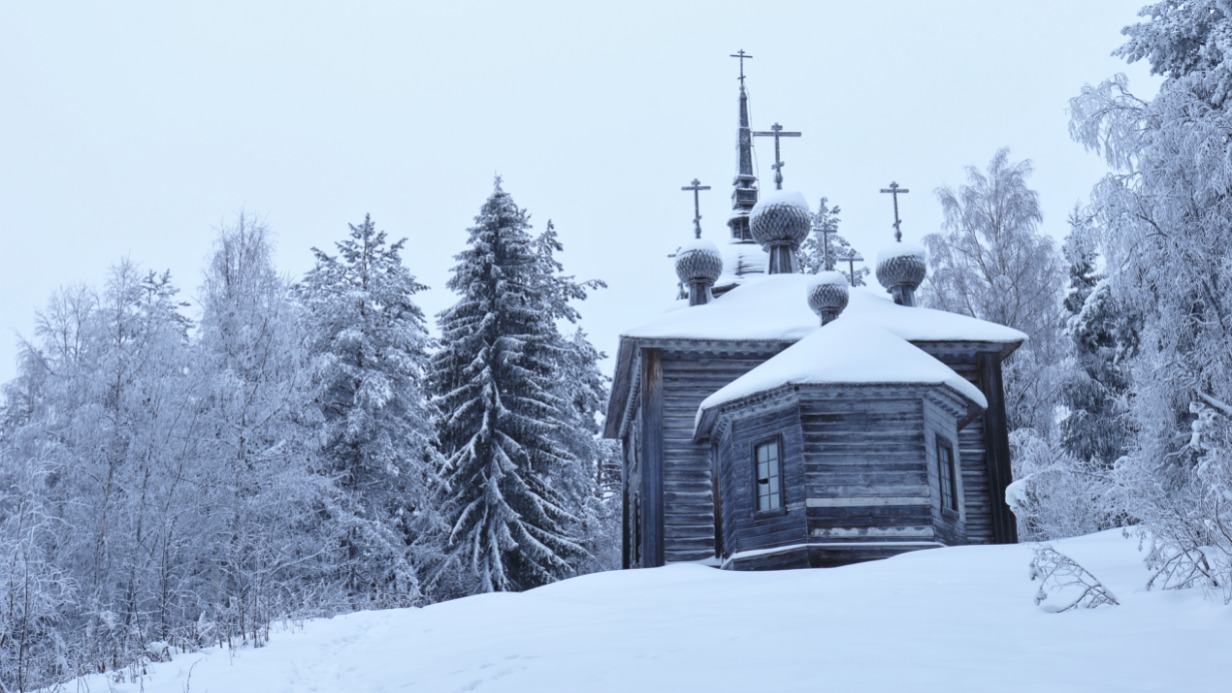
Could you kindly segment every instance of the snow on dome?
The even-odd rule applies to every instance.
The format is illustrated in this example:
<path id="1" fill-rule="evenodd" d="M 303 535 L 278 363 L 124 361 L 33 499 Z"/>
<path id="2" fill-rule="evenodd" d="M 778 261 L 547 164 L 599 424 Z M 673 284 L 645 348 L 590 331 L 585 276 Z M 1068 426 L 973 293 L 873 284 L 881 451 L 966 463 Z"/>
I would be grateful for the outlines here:
<path id="1" fill-rule="evenodd" d="M 817 317 L 802 298 L 807 295 L 808 285 L 815 275 L 795 274 L 777 274 L 746 277 L 743 283 L 707 304 L 684 311 L 675 310 L 664 313 L 624 331 L 621 336 L 648 339 L 752 340 L 793 342 L 817 330 Z M 858 287 L 850 291 L 850 301 L 843 315 L 865 320 L 882 327 L 904 339 L 915 341 L 971 341 L 1006 344 L 1017 344 L 1026 340 L 1026 334 L 1012 328 L 950 312 L 926 308 L 913 308 L 897 305 L 879 292 L 870 288 Z"/>
<path id="2" fill-rule="evenodd" d="M 880 264 L 892 258 L 903 257 L 916 257 L 922 260 L 926 260 L 926 252 L 924 247 L 914 243 L 906 242 L 897 242 L 885 247 L 878 252 L 877 259 L 877 263 Z"/>
<path id="3" fill-rule="evenodd" d="M 775 205 L 788 205 L 800 208 L 809 213 L 809 206 L 804 196 L 799 190 L 773 190 L 759 193 L 759 199 L 752 209 L 750 217 L 755 217 L 768 206 Z"/>
<path id="4" fill-rule="evenodd" d="M 848 276 L 841 272 L 830 270 L 822 270 L 811 276 L 808 286 L 811 289 L 816 286 L 823 285 L 836 285 L 849 286 Z"/>
<path id="5" fill-rule="evenodd" d="M 866 321 L 845 316 L 816 330 L 787 349 L 705 398 L 699 406 L 696 421 L 700 421 L 703 412 L 746 397 L 769 391 L 784 385 L 859 384 L 943 384 L 984 409 L 988 402 L 979 389 L 943 363 L 891 331 Z"/>
<path id="6" fill-rule="evenodd" d="M 719 248 L 712 242 L 705 239 L 695 238 L 681 245 L 678 250 L 678 254 L 696 250 L 707 251 L 711 252 L 715 254 L 720 254 Z"/>

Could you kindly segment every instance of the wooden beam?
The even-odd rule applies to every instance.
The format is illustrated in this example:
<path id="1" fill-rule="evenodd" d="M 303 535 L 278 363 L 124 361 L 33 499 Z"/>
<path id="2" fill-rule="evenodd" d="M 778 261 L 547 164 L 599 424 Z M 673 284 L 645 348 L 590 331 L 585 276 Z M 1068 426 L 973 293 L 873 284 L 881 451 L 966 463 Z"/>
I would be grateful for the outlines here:
<path id="1" fill-rule="evenodd" d="M 1005 491 L 1012 480 L 1001 358 L 999 353 L 981 352 L 978 356 L 981 386 L 989 405 L 984 416 L 986 455 L 988 470 L 989 494 L 994 544 L 1012 544 L 1018 542 L 1016 520 L 1004 497 Z"/>
<path id="2" fill-rule="evenodd" d="M 642 353 L 642 365 L 641 380 L 643 384 L 641 400 L 643 429 L 642 444 L 642 538 L 642 567 L 654 567 L 664 565 L 663 444 L 663 388 L 662 355 L 659 349 L 645 349 Z"/>

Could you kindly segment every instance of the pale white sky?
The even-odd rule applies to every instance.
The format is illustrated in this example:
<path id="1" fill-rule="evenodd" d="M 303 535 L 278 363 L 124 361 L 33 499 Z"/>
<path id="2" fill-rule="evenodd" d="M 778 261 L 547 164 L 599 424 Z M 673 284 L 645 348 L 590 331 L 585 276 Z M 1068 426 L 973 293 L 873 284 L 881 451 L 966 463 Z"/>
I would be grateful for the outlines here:
<path id="1" fill-rule="evenodd" d="M 409 236 L 405 263 L 432 291 L 420 297 L 430 315 L 454 302 L 444 283 L 496 172 L 539 229 L 552 218 L 567 248 L 561 260 L 579 278 L 603 278 L 611 285 L 580 307 L 596 346 L 613 353 L 618 333 L 669 302 L 676 288 L 669 252 L 692 236 L 692 198 L 680 189 L 695 177 L 715 188 L 702 196 L 704 237 L 725 241 L 735 151 L 737 48 L 756 56 L 746 65 L 754 129 L 780 122 L 804 137 L 784 142 L 786 187 L 801 189 L 814 208 L 823 194 L 843 208 L 841 231 L 869 259 L 892 238 L 890 199 L 877 191 L 894 179 L 913 191 L 901 200 L 904 236 L 915 241 L 941 224 L 934 188 L 962 183 L 965 164 L 984 166 L 999 146 L 1034 161 L 1049 232 L 1062 236 L 1067 212 L 1103 173 L 1101 162 L 1068 139 L 1066 105 L 1082 86 L 1125 71 L 1143 96 L 1156 89 L 1143 68 L 1108 57 L 1145 0 L 953 0 L 858 2 L 402 2 L 3 2 L 0 17 L 0 382 L 14 377 L 17 336 L 33 337 L 33 316 L 58 286 L 79 282 L 100 286 L 109 265 L 126 255 L 148 269 L 169 269 L 188 300 L 195 296 L 217 227 L 242 209 L 264 216 L 276 234 L 279 266 L 296 279 L 311 266 L 311 245 L 327 250 L 367 213 L 394 238 Z M 762 189 L 772 187 L 772 145 L 757 142 Z"/>

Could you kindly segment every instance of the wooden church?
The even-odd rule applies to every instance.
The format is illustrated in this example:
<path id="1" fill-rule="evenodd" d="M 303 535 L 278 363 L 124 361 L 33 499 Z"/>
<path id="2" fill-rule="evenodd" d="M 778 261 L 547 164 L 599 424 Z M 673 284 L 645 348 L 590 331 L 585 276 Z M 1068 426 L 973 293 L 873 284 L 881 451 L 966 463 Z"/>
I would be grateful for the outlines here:
<path id="1" fill-rule="evenodd" d="M 876 274 L 886 292 L 850 287 L 846 275 L 831 270 L 808 276 L 797 271 L 796 252 L 811 231 L 812 218 L 802 195 L 781 190 L 760 196 L 752 164 L 752 142 L 741 52 L 737 175 L 734 182 L 730 240 L 723 249 L 699 237 L 676 253 L 676 270 L 688 293 L 688 300 L 625 331 L 620 340 L 605 433 L 623 446 L 623 566 L 648 567 L 674 562 L 704 562 L 735 570 L 834 566 L 930 547 L 1016 542 L 1016 522 L 1003 498 L 1011 478 L 1001 363 L 1026 339 L 1020 331 L 965 316 L 916 306 L 913 293 L 926 276 L 921 247 L 899 241 L 878 256 Z"/>

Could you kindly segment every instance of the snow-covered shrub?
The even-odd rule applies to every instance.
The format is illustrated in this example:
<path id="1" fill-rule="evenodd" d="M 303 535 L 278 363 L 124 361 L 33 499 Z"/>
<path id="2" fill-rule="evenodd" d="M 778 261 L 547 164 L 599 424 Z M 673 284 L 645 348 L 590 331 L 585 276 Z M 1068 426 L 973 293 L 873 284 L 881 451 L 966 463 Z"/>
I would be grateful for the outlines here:
<path id="1" fill-rule="evenodd" d="M 1038 580 L 1040 585 L 1035 596 L 1035 603 L 1050 612 L 1059 613 L 1079 608 L 1094 608 L 1105 605 L 1118 606 L 1119 602 L 1108 588 L 1096 577 L 1073 559 L 1048 545 L 1035 546 L 1033 559 L 1030 565 L 1030 576 L 1032 581 Z M 1049 598 L 1056 598 L 1056 604 L 1043 605 Z"/>
<path id="2" fill-rule="evenodd" d="M 1020 429 L 1011 433 L 1010 439 L 1015 480 L 1006 491 L 1006 501 L 1018 520 L 1019 536 L 1024 540 L 1037 541 L 1057 539 L 1085 534 L 1116 526 L 1119 515 L 1111 480 L 1106 472 L 1099 469 L 1096 463 L 1077 460 L 1066 452 L 1059 443 L 1044 440 L 1031 429 Z"/>

